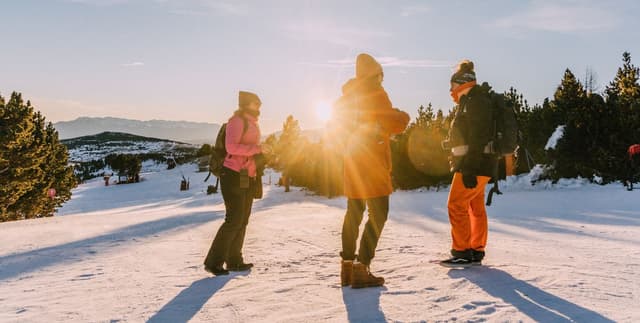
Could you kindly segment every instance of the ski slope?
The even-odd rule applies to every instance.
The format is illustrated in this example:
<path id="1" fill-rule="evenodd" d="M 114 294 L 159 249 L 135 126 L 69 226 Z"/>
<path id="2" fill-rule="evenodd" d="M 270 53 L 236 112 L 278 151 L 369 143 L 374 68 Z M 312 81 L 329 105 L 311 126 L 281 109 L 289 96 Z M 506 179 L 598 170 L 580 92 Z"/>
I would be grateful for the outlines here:
<path id="1" fill-rule="evenodd" d="M 286 194 L 281 187 L 265 185 L 265 198 L 255 202 L 244 249 L 245 260 L 256 264 L 252 271 L 214 278 L 203 270 L 202 261 L 225 214 L 220 194 L 205 195 L 204 173 L 196 173 L 194 164 L 144 175 L 141 183 L 105 187 L 100 179 L 78 186 L 73 197 L 54 217 L 0 224 L 0 322 L 408 322 L 425 321 L 502 322 L 506 321 L 543 322 L 639 322 L 640 314 L 640 191 L 627 192 L 620 184 L 599 186 L 571 180 L 565 185 L 530 185 L 511 180 L 503 195 L 494 198 L 494 205 L 489 208 L 490 230 L 485 266 L 452 271 L 433 262 L 448 256 L 450 241 L 446 207 L 447 189 L 397 192 L 391 197 L 391 210 L 371 270 L 387 279 L 385 287 L 355 290 L 339 287 L 340 234 L 346 199 L 328 199 L 311 195 L 297 188 Z M 181 172 L 191 179 L 191 190 L 179 192 Z"/>

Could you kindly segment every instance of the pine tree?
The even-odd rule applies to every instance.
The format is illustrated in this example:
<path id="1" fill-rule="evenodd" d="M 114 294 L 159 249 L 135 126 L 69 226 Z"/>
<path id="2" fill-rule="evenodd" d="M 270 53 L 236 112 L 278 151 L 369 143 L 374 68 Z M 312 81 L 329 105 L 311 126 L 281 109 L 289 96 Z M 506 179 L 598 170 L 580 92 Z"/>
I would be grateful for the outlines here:
<path id="1" fill-rule="evenodd" d="M 561 83 L 557 89 L 552 104 L 556 123 L 565 125 L 565 129 L 563 137 L 559 140 L 556 149 L 551 151 L 551 155 L 555 162 L 554 172 L 553 177 L 558 178 L 562 177 L 571 178 L 579 176 L 590 178 L 593 174 L 593 170 L 584 162 L 589 159 L 588 138 L 585 138 L 585 119 L 582 117 L 590 111 L 586 90 L 569 69 L 567 69 Z"/>
<path id="2" fill-rule="evenodd" d="M 289 115 L 283 124 L 282 132 L 278 140 L 278 143 L 275 150 L 277 156 L 279 168 L 287 171 L 287 168 L 290 168 L 301 159 L 300 148 L 299 141 L 300 143 L 300 131 L 299 122 L 291 115 Z"/>
<path id="3" fill-rule="evenodd" d="M 33 187 L 37 180 L 33 175 L 38 171 L 39 159 L 35 150 L 33 133 L 35 125 L 32 118 L 33 110 L 30 106 L 25 104 L 20 94 L 13 92 L 9 101 L 2 105 L 3 118 L 0 124 L 0 152 L 3 156 L 0 159 L 4 161 L 9 169 L 0 175 L 0 212 L 3 221 L 20 219 L 24 216 L 15 210 L 14 204 L 27 192 Z"/>
<path id="4" fill-rule="evenodd" d="M 613 169 L 617 169 L 618 178 L 621 179 L 626 176 L 627 160 L 626 151 L 629 146 L 633 144 L 640 143 L 640 110 L 640 69 L 631 63 L 631 54 L 626 51 L 623 55 L 623 66 L 619 68 L 613 81 L 606 87 L 605 91 L 606 107 L 610 122 L 607 126 L 609 133 L 609 151 L 611 155 Z"/>
<path id="5" fill-rule="evenodd" d="M 39 112 L 35 112 L 29 101 L 25 103 L 19 93 L 13 93 L 8 103 L 0 96 L 0 221 L 18 220 L 52 215 L 55 209 L 70 198 L 72 189 L 75 185 L 72 167 L 67 165 L 67 150 L 58 140 L 58 134 L 51 123 L 46 124 L 45 119 Z M 47 191 L 52 188 L 57 190 L 57 194 L 54 198 L 47 197 Z"/>

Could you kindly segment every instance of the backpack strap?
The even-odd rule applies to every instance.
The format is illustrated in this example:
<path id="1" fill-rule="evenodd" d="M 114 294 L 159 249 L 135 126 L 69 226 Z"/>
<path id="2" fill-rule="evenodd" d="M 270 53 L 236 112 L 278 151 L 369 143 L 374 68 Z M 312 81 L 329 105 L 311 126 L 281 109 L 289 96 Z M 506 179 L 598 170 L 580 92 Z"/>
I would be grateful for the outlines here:
<path id="1" fill-rule="evenodd" d="M 487 197 L 486 205 L 489 206 L 492 204 L 492 199 L 494 192 L 498 195 L 502 195 L 503 194 L 499 189 L 498 183 L 499 179 L 499 162 L 496 162 L 496 164 L 494 168 L 493 176 L 494 184 L 492 188 L 491 188 Z"/>
<path id="2" fill-rule="evenodd" d="M 240 115 L 237 116 L 242 119 L 243 123 L 243 129 L 240 139 L 241 142 L 249 127 L 249 121 L 244 117 Z M 232 155 L 227 153 L 228 156 L 230 156 Z"/>

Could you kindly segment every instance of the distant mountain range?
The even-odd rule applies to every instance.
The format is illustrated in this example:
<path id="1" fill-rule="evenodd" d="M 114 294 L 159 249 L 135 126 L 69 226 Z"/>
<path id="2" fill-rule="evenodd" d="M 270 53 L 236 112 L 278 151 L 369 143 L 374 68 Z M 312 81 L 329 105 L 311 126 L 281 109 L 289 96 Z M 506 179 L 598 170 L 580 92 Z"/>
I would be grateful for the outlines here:
<path id="1" fill-rule="evenodd" d="M 81 117 L 71 121 L 56 122 L 54 126 L 59 132 L 60 139 L 65 139 L 74 138 L 106 132 L 117 132 L 133 134 L 141 136 L 166 139 L 194 144 L 213 143 L 220 127 L 218 124 L 199 122 L 175 121 L 155 120 L 143 121 L 109 117 Z"/>

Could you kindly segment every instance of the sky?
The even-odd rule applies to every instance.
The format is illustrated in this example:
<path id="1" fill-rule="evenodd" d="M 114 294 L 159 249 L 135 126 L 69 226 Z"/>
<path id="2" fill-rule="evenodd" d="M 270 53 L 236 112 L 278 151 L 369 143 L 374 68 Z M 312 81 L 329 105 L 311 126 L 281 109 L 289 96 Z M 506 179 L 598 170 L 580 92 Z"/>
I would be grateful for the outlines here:
<path id="1" fill-rule="evenodd" d="M 432 103 L 435 109 L 450 110 L 449 79 L 455 65 L 462 59 L 474 60 L 478 81 L 488 81 L 498 92 L 514 86 L 532 105 L 552 96 L 566 68 L 570 69 L 582 80 L 591 68 L 601 91 L 613 79 L 625 50 L 630 52 L 635 63 L 640 52 L 640 4 L 636 1 L 407 1 L 403 0 L 335 1 L 126 0 L 0 0 L 0 94 L 6 97 L 13 91 L 21 91 L 50 122 L 64 121 L 83 116 L 108 116 L 144 120 L 158 119 L 224 123 L 237 107 L 237 91 L 246 90 L 257 93 L 262 99 L 261 129 L 265 132 L 277 131 L 287 115 L 294 115 L 304 129 L 323 127 L 325 118 L 316 110 L 339 98 L 342 84 L 354 75 L 354 57 L 363 52 L 371 54 L 383 64 L 385 75 L 384 85 L 393 104 L 415 116 L 418 106 Z"/>

